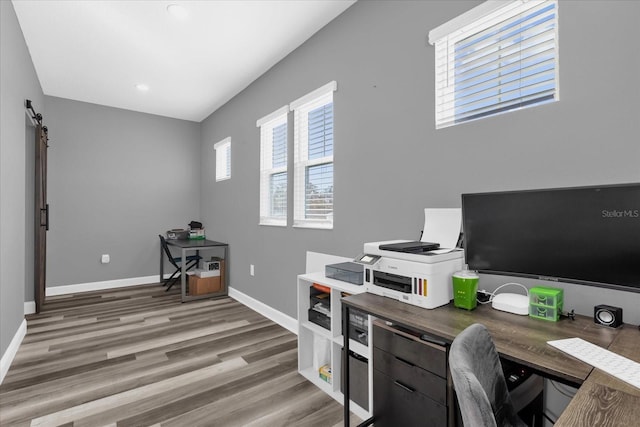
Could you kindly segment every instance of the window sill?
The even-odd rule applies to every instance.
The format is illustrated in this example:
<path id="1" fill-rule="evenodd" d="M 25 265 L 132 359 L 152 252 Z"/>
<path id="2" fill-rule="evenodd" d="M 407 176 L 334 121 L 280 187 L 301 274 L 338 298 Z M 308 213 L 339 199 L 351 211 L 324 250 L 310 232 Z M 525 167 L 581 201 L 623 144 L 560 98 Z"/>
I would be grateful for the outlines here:
<path id="1" fill-rule="evenodd" d="M 298 221 L 300 222 L 294 222 L 293 227 L 294 228 L 320 229 L 327 230 L 332 230 L 333 228 L 333 223 L 329 223 L 309 222 L 304 221 L 306 222 Z"/>
<path id="2" fill-rule="evenodd" d="M 260 221 L 259 224 L 261 226 L 265 226 L 282 227 L 286 227 L 287 225 L 286 221 L 284 222 L 282 222 L 265 220 L 264 221 Z"/>

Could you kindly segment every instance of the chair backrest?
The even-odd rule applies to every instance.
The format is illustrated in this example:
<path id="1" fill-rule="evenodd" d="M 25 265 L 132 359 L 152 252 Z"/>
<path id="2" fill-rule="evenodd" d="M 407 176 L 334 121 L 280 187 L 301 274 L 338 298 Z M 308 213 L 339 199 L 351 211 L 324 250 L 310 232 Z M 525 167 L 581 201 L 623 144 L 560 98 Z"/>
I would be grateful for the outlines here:
<path id="1" fill-rule="evenodd" d="M 159 235 L 162 247 L 164 251 L 172 265 L 173 265 L 177 268 L 181 268 L 180 267 L 176 262 L 166 242 L 165 238 L 161 235 Z"/>
<path id="2" fill-rule="evenodd" d="M 499 357 L 490 335 L 485 327 L 480 324 L 473 324 L 460 333 L 454 340 L 450 348 L 449 363 L 452 377 L 463 421 L 465 427 L 475 427 L 523 425 L 517 414 L 510 398 Z"/>

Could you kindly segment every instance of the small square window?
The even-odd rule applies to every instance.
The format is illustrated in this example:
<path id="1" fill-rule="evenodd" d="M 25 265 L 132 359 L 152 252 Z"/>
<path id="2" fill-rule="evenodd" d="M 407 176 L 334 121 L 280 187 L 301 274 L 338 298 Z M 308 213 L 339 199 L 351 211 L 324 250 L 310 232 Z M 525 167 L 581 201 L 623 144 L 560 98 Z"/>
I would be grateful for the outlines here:
<path id="1" fill-rule="evenodd" d="M 216 181 L 230 179 L 231 175 L 231 138 L 229 137 L 215 144 L 214 147 L 216 154 Z"/>

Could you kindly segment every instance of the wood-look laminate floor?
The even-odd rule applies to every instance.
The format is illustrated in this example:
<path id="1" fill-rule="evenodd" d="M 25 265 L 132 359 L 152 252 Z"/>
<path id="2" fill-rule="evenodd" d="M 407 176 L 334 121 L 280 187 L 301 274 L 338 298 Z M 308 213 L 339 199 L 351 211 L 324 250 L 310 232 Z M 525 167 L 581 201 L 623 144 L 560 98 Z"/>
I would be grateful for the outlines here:
<path id="1" fill-rule="evenodd" d="M 27 317 L 27 333 L 0 388 L 0 426 L 309 426 L 342 426 L 342 406 L 297 373 L 297 336 L 231 298 L 181 303 L 178 288 L 167 293 L 158 283 L 114 290 L 48 297 L 43 312 Z"/>

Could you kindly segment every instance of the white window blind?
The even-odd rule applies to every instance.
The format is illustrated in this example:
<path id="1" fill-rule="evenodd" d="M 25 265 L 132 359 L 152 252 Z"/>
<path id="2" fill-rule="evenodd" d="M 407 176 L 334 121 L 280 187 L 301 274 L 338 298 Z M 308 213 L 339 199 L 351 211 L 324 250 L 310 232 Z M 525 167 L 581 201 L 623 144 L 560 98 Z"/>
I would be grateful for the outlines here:
<path id="1" fill-rule="evenodd" d="M 558 49 L 557 24 L 558 12 L 556 0 L 516 0 L 512 1 L 489 1 L 430 32 L 429 42 L 435 44 L 436 56 L 435 84 L 436 88 L 436 129 L 514 110 L 558 100 Z"/>
<path id="2" fill-rule="evenodd" d="M 260 129 L 260 153 L 260 225 L 266 225 L 287 226 L 287 193 L 288 179 L 287 162 L 288 158 L 287 153 L 287 115 L 290 108 L 286 106 L 256 121 Z"/>
<path id="3" fill-rule="evenodd" d="M 231 176 L 231 138 L 229 137 L 215 144 L 214 147 L 216 154 L 216 181 L 219 181 L 229 179 Z"/>
<path id="4" fill-rule="evenodd" d="M 334 81 L 303 97 L 291 103 L 290 107 L 294 112 L 294 226 L 299 227 L 320 228 L 333 229 L 333 214 L 334 210 L 333 197 L 334 185 L 333 162 L 334 136 L 333 92 L 337 89 L 337 85 Z"/>

